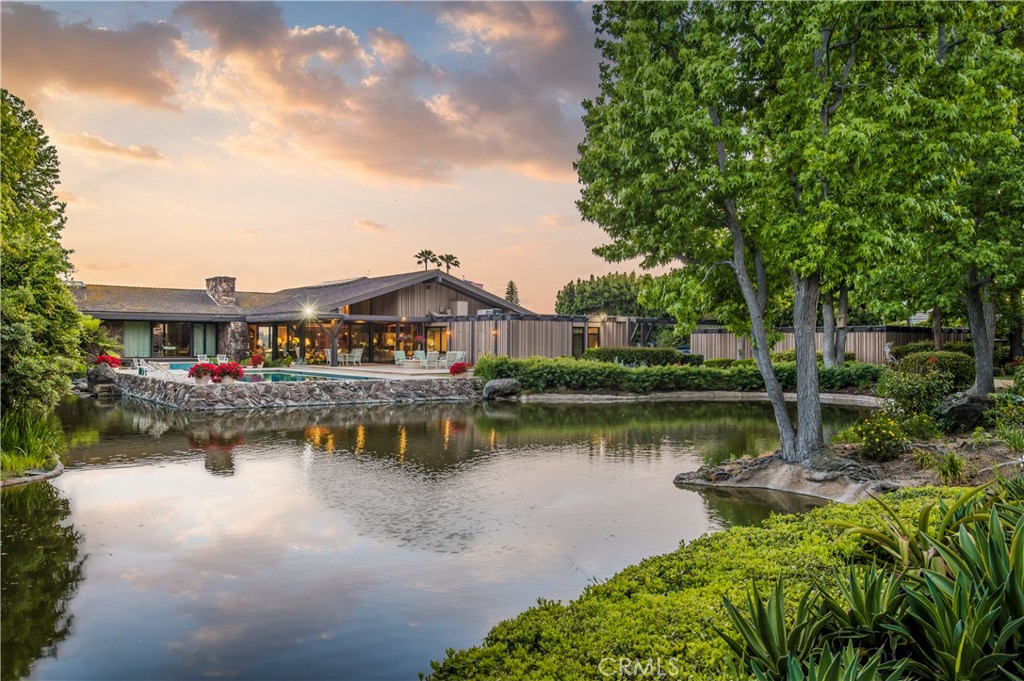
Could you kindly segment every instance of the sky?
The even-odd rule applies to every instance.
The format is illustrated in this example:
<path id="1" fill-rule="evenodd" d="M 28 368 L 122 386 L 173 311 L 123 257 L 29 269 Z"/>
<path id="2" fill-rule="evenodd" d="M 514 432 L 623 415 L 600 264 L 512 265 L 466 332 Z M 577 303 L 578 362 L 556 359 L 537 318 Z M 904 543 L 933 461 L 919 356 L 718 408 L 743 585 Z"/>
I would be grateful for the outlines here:
<path id="1" fill-rule="evenodd" d="M 574 205 L 580 190 L 572 165 L 583 137 L 582 101 L 597 95 L 599 59 L 588 2 L 479 3 L 383 2 L 14 3 L 2 3 L 1 83 L 34 111 L 60 154 L 60 196 L 67 204 L 63 246 L 73 250 L 74 277 L 87 283 L 202 288 L 206 276 L 235 275 L 239 290 L 269 291 L 356 276 L 393 274 L 418 269 L 413 255 L 422 249 L 457 255 L 462 265 L 451 273 L 480 283 L 499 296 L 514 279 L 525 308 L 552 313 L 557 290 L 575 278 L 634 269 L 634 263 L 608 264 L 590 251 L 608 240 L 599 227 L 581 221 Z"/>

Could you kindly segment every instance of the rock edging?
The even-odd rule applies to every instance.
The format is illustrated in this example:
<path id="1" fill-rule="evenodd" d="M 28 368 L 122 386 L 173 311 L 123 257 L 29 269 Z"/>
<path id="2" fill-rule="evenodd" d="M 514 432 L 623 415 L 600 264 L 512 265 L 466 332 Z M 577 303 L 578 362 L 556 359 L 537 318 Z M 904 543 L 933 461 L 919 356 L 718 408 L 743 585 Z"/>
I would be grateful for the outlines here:
<path id="1" fill-rule="evenodd" d="M 472 380 L 447 378 L 415 380 L 333 380 L 302 382 L 271 382 L 198 385 L 191 381 L 179 381 L 119 372 L 115 381 L 123 396 L 143 400 L 186 411 L 207 411 L 264 408 L 444 401 L 472 401 L 481 398 Z"/>

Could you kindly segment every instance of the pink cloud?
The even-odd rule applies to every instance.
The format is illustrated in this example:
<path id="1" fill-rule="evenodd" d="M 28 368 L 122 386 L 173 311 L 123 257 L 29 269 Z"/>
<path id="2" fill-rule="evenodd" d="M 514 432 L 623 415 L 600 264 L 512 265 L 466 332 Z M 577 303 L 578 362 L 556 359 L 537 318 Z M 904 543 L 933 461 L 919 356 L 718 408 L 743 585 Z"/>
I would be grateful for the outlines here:
<path id="1" fill-rule="evenodd" d="M 155 147 L 132 145 L 125 146 L 117 144 L 98 136 L 83 132 L 61 137 L 64 143 L 97 152 L 115 155 L 141 161 L 161 161 L 166 159 Z"/>
<path id="2" fill-rule="evenodd" d="M 57 12 L 34 5 L 5 2 L 2 9 L 3 86 L 29 102 L 49 86 L 60 86 L 71 90 L 98 94 L 151 107 L 175 107 L 169 100 L 175 90 L 177 78 L 169 63 L 181 36 L 178 29 L 168 24 L 137 23 L 124 30 L 108 30 L 83 22 L 68 24 L 61 23 Z"/>

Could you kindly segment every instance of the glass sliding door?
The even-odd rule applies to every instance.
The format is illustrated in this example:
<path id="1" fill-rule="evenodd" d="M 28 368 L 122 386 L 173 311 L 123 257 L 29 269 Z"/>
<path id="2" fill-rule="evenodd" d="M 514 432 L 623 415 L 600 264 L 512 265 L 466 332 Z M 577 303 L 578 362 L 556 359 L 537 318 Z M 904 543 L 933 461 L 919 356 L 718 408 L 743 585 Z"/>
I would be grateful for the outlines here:
<path id="1" fill-rule="evenodd" d="M 152 350 L 152 326 L 150 322 L 130 321 L 124 322 L 124 336 L 123 349 L 125 357 L 147 357 L 151 356 Z"/>
<path id="2" fill-rule="evenodd" d="M 209 356 L 213 356 L 217 354 L 217 324 L 205 324 L 195 323 L 193 327 L 192 347 L 191 350 L 194 355 L 205 354 Z"/>

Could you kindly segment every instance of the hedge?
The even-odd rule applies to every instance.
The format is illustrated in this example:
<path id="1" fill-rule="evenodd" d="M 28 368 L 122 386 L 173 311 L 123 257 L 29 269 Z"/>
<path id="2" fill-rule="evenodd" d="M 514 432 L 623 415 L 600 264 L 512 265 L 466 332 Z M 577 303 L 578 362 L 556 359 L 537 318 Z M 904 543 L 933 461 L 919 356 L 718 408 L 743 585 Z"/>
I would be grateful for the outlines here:
<path id="1" fill-rule="evenodd" d="M 891 348 L 892 356 L 899 361 L 908 355 L 923 352 L 935 351 L 933 341 L 919 341 Z M 950 341 L 943 344 L 943 352 L 952 352 L 974 357 L 974 347 L 972 341 Z M 1000 367 L 1011 359 L 1009 346 L 1003 344 L 995 344 L 993 355 L 993 363 L 995 367 Z"/>
<path id="2" fill-rule="evenodd" d="M 716 358 L 712 359 L 704 360 L 703 366 L 718 368 L 728 368 L 737 360 L 730 358 Z"/>
<path id="3" fill-rule="evenodd" d="M 770 354 L 772 363 L 789 362 L 796 362 L 796 350 L 793 349 Z M 844 362 L 852 362 L 856 361 L 856 355 L 852 352 L 844 352 Z M 824 363 L 824 358 L 823 351 L 816 351 L 817 361 L 820 365 Z"/>
<path id="4" fill-rule="evenodd" d="M 475 376 L 488 380 L 499 378 L 517 378 L 525 391 L 535 392 L 559 390 L 643 393 L 667 391 L 726 391 L 759 392 L 764 390 L 764 382 L 756 366 L 742 366 L 725 369 L 703 366 L 668 366 L 629 368 L 618 364 L 574 360 L 570 358 L 547 358 L 535 357 L 524 359 L 485 355 L 478 360 L 474 370 Z M 868 364 L 852 363 L 842 367 L 824 368 L 819 371 L 820 390 L 834 391 L 852 387 L 867 387 L 876 383 L 882 372 L 882 367 Z M 784 363 L 774 366 L 775 372 L 784 390 L 794 390 L 796 386 L 796 363 Z"/>
<path id="5" fill-rule="evenodd" d="M 949 373 L 952 377 L 955 389 L 967 387 L 974 383 L 975 375 L 975 362 L 973 358 L 959 352 L 934 351 L 913 353 L 904 357 L 896 367 L 897 371 L 905 373 L 915 373 L 919 374 L 931 371 L 941 371 Z"/>
<path id="6" fill-rule="evenodd" d="M 772 516 L 759 527 L 735 527 L 697 539 L 671 553 L 646 559 L 601 583 L 586 588 L 581 596 L 567 604 L 540 599 L 537 606 L 496 625 L 478 647 L 459 651 L 449 650 L 446 659 L 432 663 L 434 681 L 601 679 L 601 661 L 606 658 L 661 659 L 664 672 L 671 661 L 680 673 L 674 677 L 694 681 L 721 681 L 737 678 L 722 664 L 729 648 L 714 628 L 737 635 L 723 605 L 723 596 L 735 603 L 744 602 L 752 580 L 767 595 L 779 577 L 785 578 L 788 593 L 796 594 L 851 562 L 859 542 L 831 523 L 840 520 L 881 528 L 886 523 L 876 503 L 868 501 L 853 505 L 831 505 L 800 515 Z M 900 518 L 912 525 L 921 505 L 955 497 L 956 490 L 908 489 L 884 496 Z"/>
<path id="7" fill-rule="evenodd" d="M 584 352 L 583 359 L 621 364 L 628 366 L 660 366 L 673 365 L 681 363 L 699 365 L 703 362 L 703 355 L 684 355 L 673 348 L 625 347 L 598 347 L 588 349 Z"/>

